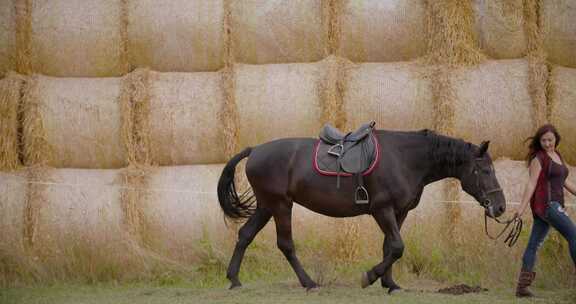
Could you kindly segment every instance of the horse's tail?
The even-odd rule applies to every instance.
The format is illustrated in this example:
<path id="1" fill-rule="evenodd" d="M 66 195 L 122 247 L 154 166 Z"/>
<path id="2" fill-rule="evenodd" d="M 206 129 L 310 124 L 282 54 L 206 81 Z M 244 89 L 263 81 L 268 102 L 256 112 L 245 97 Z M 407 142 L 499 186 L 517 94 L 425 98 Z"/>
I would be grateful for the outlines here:
<path id="1" fill-rule="evenodd" d="M 236 191 L 236 186 L 234 180 L 236 166 L 241 160 L 249 156 L 253 148 L 248 147 L 230 159 L 224 168 L 219 179 L 217 190 L 219 203 L 226 217 L 233 220 L 240 220 L 249 217 L 254 214 L 256 200 L 250 189 L 240 195 Z"/>

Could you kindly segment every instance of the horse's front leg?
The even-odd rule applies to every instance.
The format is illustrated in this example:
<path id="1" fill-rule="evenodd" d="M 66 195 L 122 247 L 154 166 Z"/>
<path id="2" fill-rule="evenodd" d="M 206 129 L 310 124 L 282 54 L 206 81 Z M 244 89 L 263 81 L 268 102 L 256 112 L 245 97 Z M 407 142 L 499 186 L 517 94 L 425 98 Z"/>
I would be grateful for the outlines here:
<path id="1" fill-rule="evenodd" d="M 392 264 L 389 268 L 381 278 L 381 283 L 382 287 L 387 288 L 389 293 L 402 289 L 399 285 L 397 285 L 393 279 L 392 274 L 392 270 L 393 266 Z M 391 252 L 392 248 L 390 247 L 391 243 L 391 238 L 386 234 L 383 246 L 383 259 L 385 258 L 388 252 Z M 405 219 L 408 213 L 401 213 L 400 215 L 396 216 L 396 218 L 399 230 L 400 230 Z"/>
<path id="2" fill-rule="evenodd" d="M 403 255 L 404 248 L 404 244 L 400 235 L 399 228 L 395 213 L 393 207 L 386 207 L 374 211 L 373 216 L 384 234 L 386 235 L 386 240 L 384 245 L 385 253 L 383 261 L 367 272 L 363 274 L 361 283 L 363 288 L 367 287 L 373 283 L 379 278 L 383 277 L 385 275 L 389 275 L 391 280 L 391 274 L 386 273 L 391 270 L 392 264 Z M 391 285 L 390 288 L 389 292 L 393 291 Z"/>

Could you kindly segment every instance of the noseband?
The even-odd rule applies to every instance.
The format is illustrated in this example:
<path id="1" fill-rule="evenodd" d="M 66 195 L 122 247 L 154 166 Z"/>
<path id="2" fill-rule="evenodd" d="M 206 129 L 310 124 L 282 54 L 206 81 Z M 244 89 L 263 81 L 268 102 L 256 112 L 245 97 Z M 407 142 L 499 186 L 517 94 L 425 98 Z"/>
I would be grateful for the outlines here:
<path id="1" fill-rule="evenodd" d="M 502 236 L 509 227 L 512 227 L 507 237 L 505 238 L 504 243 L 511 247 L 517 242 L 523 226 L 523 222 L 521 218 L 517 217 L 504 221 L 499 220 L 498 218 L 494 217 L 494 212 L 492 202 L 488 197 L 489 194 L 500 192 L 504 191 L 499 187 L 488 190 L 485 191 L 480 178 L 478 165 L 475 164 L 474 170 L 473 172 L 476 178 L 476 183 L 477 187 L 480 191 L 479 199 L 480 205 L 486 209 L 490 215 L 497 223 L 505 225 L 505 226 L 499 234 L 494 237 L 488 232 L 487 224 L 488 220 L 488 215 L 484 214 L 485 222 L 485 231 L 487 236 L 492 240 L 496 240 Z"/>

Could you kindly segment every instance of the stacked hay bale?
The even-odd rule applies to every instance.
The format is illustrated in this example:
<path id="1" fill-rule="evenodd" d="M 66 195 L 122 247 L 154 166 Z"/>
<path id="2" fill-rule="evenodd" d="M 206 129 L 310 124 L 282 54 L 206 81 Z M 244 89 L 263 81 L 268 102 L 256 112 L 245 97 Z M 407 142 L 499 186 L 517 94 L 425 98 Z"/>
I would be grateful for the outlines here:
<path id="1" fill-rule="evenodd" d="M 426 5 L 424 1 L 420 0 L 392 1 L 380 1 L 376 0 L 360 1 L 343 0 L 334 2 L 340 3 L 335 17 L 339 19 L 339 44 L 338 55 L 345 57 L 354 62 L 384 62 L 412 60 L 425 54 L 426 45 L 425 26 Z"/>
<path id="2" fill-rule="evenodd" d="M 554 66 L 551 71 L 549 89 L 550 120 L 558 129 L 562 137 L 561 144 L 559 148 L 566 161 L 571 164 L 576 164 L 576 135 L 575 131 L 576 113 L 576 84 L 576 69 L 559 66 Z"/>
<path id="3" fill-rule="evenodd" d="M 127 165 L 127 158 L 122 143 L 121 128 L 123 119 L 120 102 L 122 80 L 118 78 L 60 78 L 38 75 L 28 78 L 24 98 L 24 141 L 26 161 L 30 164 L 40 163 L 55 167 L 82 168 L 118 168 Z"/>
<path id="4" fill-rule="evenodd" d="M 126 58 L 126 39 L 122 24 L 121 0 L 109 0 L 87 3 L 75 1 L 57 1 L 35 0 L 30 2 L 28 14 L 22 14 L 22 25 L 30 24 L 23 31 L 29 30 L 30 60 L 33 70 L 43 74 L 72 77 L 76 76 L 93 77 L 119 76 L 129 71 Z"/>
<path id="5" fill-rule="evenodd" d="M 120 274 L 97 269 L 116 269 L 135 276 L 150 274 L 151 263 L 163 262 L 163 269 L 178 262 L 193 262 L 200 242 L 231 243 L 235 238 L 224 232 L 214 189 L 224 161 L 245 147 L 284 137 L 315 136 L 326 121 L 349 131 L 370 120 L 376 120 L 378 128 L 409 130 L 428 128 L 478 144 L 490 139 L 493 159 L 503 156 L 520 160 L 525 149 L 523 140 L 545 121 L 555 122 L 564 136 L 561 151 L 568 162 L 576 162 L 570 130 L 574 129 L 574 86 L 573 40 L 570 36 L 574 9 L 566 1 L 516 0 L 512 1 L 456 0 L 349 1 L 345 0 L 287 1 L 173 1 L 158 8 L 153 1 L 106 0 L 87 5 L 76 1 L 14 0 L 0 3 L 0 37 L 0 75 L 0 106 L 2 134 L 0 145 L 0 212 L 2 233 L 0 245 L 0 271 L 12 264 L 40 276 L 104 278 Z M 302 208 L 294 208 L 295 236 L 314 236 L 319 230 L 332 231 L 337 258 L 347 261 L 367 257 L 356 246 L 368 239 L 374 244 L 373 252 L 380 251 L 381 233 L 369 217 L 348 221 L 326 219 Z M 458 181 L 446 180 L 428 186 L 409 227 L 433 214 L 448 214 L 443 233 L 459 240 L 453 228 L 469 219 L 461 213 L 459 201 L 474 201 L 461 191 Z M 511 161 L 496 162 L 498 176 L 509 201 L 517 201 L 526 168 Z M 0 272 L 0 280 L 8 280 L 17 275 L 13 267 L 11 272 Z M 476 220 L 483 210 L 474 202 L 472 214 Z M 12 68 L 27 76 L 5 73 Z M 27 167 L 23 172 L 13 171 L 23 164 Z M 12 250 L 1 245 L 18 244 Z M 18 259 L 19 254 L 37 259 Z M 270 228 L 264 235 L 274 238 Z"/>
<path id="6" fill-rule="evenodd" d="M 0 77 L 2 77 L 7 71 L 15 69 L 16 63 L 16 24 L 14 16 L 15 16 L 15 6 L 9 1 L 3 1 L 0 5 Z"/>
<path id="7" fill-rule="evenodd" d="M 183 72 L 204 71 L 214 71 L 223 67 L 225 58 L 224 17 L 224 9 L 223 0 L 213 1 L 170 1 L 159 6 L 156 1 L 149 0 L 145 1 L 127 1 L 127 29 L 129 61 L 135 67 L 147 67 L 159 71 Z"/>
<path id="8" fill-rule="evenodd" d="M 20 95 L 23 84 L 23 79 L 20 75 L 13 73 L 9 73 L 6 78 L 0 80 L 0 116 L 2 119 L 0 122 L 1 137 L 0 142 L 0 170 L 4 171 L 8 171 L 16 169 L 20 166 L 20 159 L 18 153 L 18 147 L 19 143 L 18 134 L 18 119 Z"/>
<path id="9" fill-rule="evenodd" d="M 316 1 L 251 0 L 247 1 L 230 1 L 230 25 L 232 33 L 231 41 L 235 61 L 253 64 L 276 63 L 309 62 L 321 60 L 326 54 L 326 46 L 328 39 L 328 16 L 325 12 L 328 1 Z"/>

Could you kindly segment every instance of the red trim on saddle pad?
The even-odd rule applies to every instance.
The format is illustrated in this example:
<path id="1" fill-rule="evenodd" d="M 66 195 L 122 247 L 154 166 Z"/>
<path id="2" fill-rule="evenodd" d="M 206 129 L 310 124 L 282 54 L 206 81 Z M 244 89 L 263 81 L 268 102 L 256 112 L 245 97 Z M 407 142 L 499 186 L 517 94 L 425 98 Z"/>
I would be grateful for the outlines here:
<path id="1" fill-rule="evenodd" d="M 325 171 L 320 169 L 317 162 L 317 158 L 321 139 L 318 139 L 315 145 L 313 157 L 313 167 L 319 174 L 329 176 L 338 176 L 336 175 L 345 176 L 352 176 L 352 174 L 345 172 L 341 172 L 339 175 L 337 172 Z M 376 149 L 376 153 L 375 158 L 371 165 L 367 170 L 362 173 L 363 176 L 369 175 L 377 166 L 379 162 L 380 158 L 380 146 L 378 141 L 376 137 L 373 132 L 370 135 L 374 143 Z"/>

